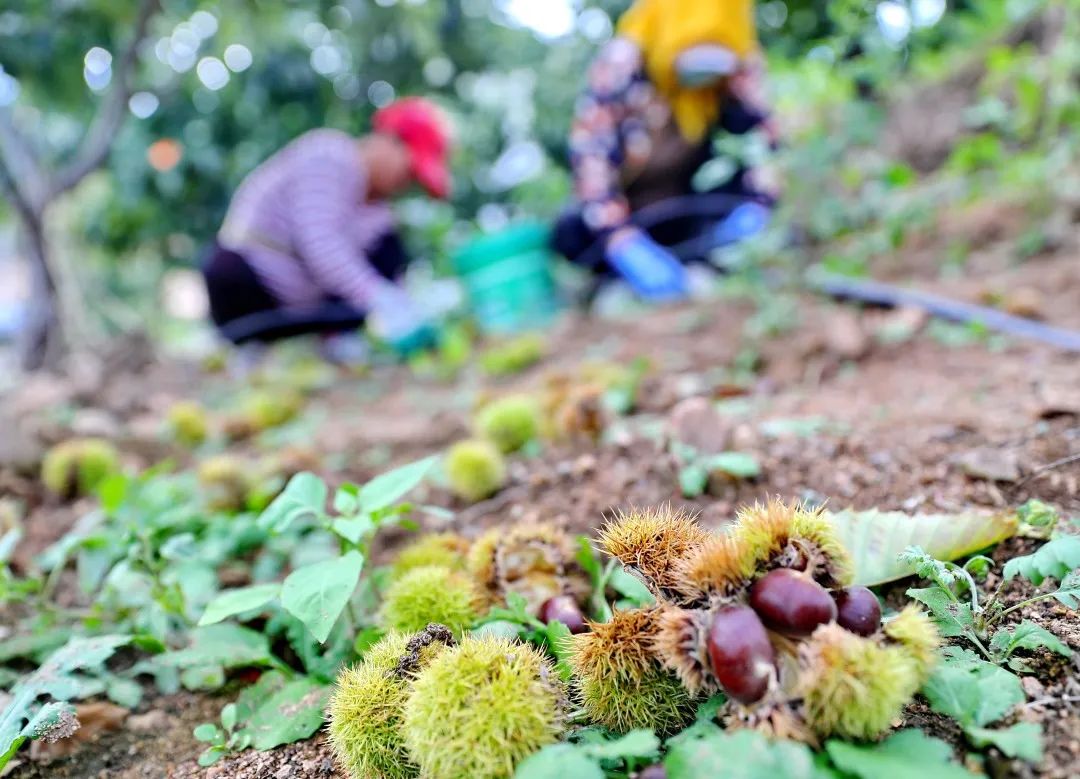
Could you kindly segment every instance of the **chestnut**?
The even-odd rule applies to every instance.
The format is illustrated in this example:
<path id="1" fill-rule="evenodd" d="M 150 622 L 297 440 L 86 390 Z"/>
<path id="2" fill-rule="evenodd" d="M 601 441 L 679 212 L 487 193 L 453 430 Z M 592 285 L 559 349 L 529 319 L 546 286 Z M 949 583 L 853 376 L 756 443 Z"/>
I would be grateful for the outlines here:
<path id="1" fill-rule="evenodd" d="M 759 701 L 768 690 L 770 681 L 775 672 L 775 652 L 761 620 L 752 608 L 745 606 L 727 606 L 713 615 L 707 639 L 707 649 L 712 672 L 726 694 L 741 703 L 750 704 Z"/>
<path id="2" fill-rule="evenodd" d="M 766 627 L 788 636 L 797 638 L 808 637 L 818 626 L 836 620 L 837 606 L 827 590 L 804 573 L 788 569 L 777 569 L 767 574 L 753 585 L 750 592 L 749 603 Z"/>
<path id="3" fill-rule="evenodd" d="M 878 600 L 872 591 L 865 587 L 859 586 L 854 586 L 832 593 L 837 607 L 837 621 L 840 626 L 855 634 L 862 636 L 869 636 L 877 632 L 881 624 L 881 608 Z"/>
<path id="4" fill-rule="evenodd" d="M 545 601 L 541 606 L 539 614 L 540 619 L 546 624 L 553 622 L 559 622 L 565 625 L 572 634 L 579 634 L 587 631 L 588 627 L 585 616 L 573 597 L 566 595 L 557 595 Z"/>

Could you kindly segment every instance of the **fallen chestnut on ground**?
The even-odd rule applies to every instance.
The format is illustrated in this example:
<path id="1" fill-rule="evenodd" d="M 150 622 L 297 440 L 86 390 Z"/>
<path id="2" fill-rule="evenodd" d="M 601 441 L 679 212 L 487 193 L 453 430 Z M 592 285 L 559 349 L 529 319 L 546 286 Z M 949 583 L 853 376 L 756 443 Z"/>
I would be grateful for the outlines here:
<path id="1" fill-rule="evenodd" d="M 879 629 L 881 622 L 881 608 L 876 596 L 868 588 L 860 586 L 854 586 L 833 593 L 837 608 L 837 621 L 840 626 L 852 632 L 862 636 L 869 636 L 873 634 Z"/>
<path id="2" fill-rule="evenodd" d="M 746 606 L 729 606 L 717 612 L 712 618 L 707 641 L 707 649 L 713 673 L 723 690 L 730 697 L 744 704 L 751 704 L 760 700 L 766 693 L 775 670 L 775 653 L 762 622 L 754 610 Z"/>
<path id="3" fill-rule="evenodd" d="M 572 634 L 579 634 L 588 631 L 586 618 L 575 600 L 570 595 L 560 595 L 550 598 L 541 605 L 539 618 L 545 623 L 559 622 L 565 625 Z"/>
<path id="4" fill-rule="evenodd" d="M 755 583 L 751 589 L 749 600 L 750 605 L 768 628 L 792 637 L 807 637 L 820 625 L 834 621 L 837 615 L 837 606 L 827 590 L 803 573 L 787 569 L 777 569 L 769 573 Z"/>

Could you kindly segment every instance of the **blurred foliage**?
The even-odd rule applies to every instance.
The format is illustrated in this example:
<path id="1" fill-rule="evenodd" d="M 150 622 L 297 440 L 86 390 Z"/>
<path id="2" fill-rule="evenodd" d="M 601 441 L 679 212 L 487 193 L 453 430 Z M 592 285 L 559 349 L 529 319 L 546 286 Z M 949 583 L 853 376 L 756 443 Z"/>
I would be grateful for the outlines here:
<path id="1" fill-rule="evenodd" d="M 163 0 L 139 59 L 134 86 L 157 106 L 146 118 L 130 117 L 116 138 L 106 171 L 80 190 L 66 218 L 96 259 L 85 260 L 104 296 L 121 296 L 166 263 L 192 264 L 219 224 L 231 192 L 247 172 L 296 135 L 318 125 L 363 133 L 374 107 L 396 95 L 429 93 L 453 115 L 459 146 L 455 157 L 456 191 L 450 205 L 410 197 L 400 204 L 400 216 L 417 251 L 439 266 L 448 248 L 478 228 L 495 229 L 520 216 L 551 217 L 569 195 L 565 160 L 566 128 L 590 58 L 628 2 L 624 0 L 576 0 L 574 30 L 558 38 L 542 38 L 508 12 L 524 0 L 217 0 Z M 1075 86 L 1080 36 L 1066 32 L 1050 58 L 1033 46 L 995 46 L 1006 32 L 1047 7 L 1064 9 L 1067 24 L 1076 27 L 1075 0 L 989 0 L 865 2 L 854 0 L 770 0 L 757 5 L 761 37 L 770 58 L 773 94 L 788 137 L 779 163 L 786 174 L 786 220 L 817 241 L 835 241 L 821 260 L 830 268 L 863 273 L 871 259 L 894 250 L 913 231 L 931 222 L 942 203 L 975 196 L 1000 180 L 1035 187 L 1049 171 L 1075 161 L 1076 140 L 1064 141 L 1080 112 Z M 20 89 L 13 113 L 45 159 L 62 160 L 84 133 L 99 96 L 89 88 L 92 46 L 115 53 L 123 47 L 136 4 L 103 0 L 27 0 L 0 12 L 0 64 Z M 890 113 L 886 96 L 915 83 L 945 79 L 972 60 L 984 66 L 945 168 L 952 177 L 913 197 L 920 176 L 905 162 L 888 156 L 880 141 Z M 769 255 L 777 246 L 766 241 L 745 251 Z"/>

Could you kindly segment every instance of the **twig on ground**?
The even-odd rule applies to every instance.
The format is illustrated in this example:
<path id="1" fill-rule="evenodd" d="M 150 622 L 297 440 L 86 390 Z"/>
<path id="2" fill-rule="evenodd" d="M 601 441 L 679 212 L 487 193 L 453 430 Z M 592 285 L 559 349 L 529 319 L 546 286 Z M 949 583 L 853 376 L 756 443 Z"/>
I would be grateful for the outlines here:
<path id="1" fill-rule="evenodd" d="M 1033 480 L 1055 469 L 1074 463 L 1080 462 L 1080 452 L 1078 452 L 1047 464 L 1037 468 L 1031 473 L 1020 481 L 1013 485 L 1013 489 L 1018 489 Z"/>

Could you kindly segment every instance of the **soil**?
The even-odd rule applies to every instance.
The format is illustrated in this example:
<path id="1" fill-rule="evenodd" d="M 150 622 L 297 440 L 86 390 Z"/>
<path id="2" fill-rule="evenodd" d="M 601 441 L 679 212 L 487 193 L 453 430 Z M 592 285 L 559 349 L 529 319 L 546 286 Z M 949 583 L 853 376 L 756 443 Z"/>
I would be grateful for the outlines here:
<path id="1" fill-rule="evenodd" d="M 497 382 L 469 372 L 449 385 L 419 379 L 403 368 L 381 368 L 363 377 L 339 375 L 330 388 L 313 394 L 311 416 L 323 421 L 294 445 L 296 458 L 325 453 L 316 465 L 329 479 L 361 481 L 393 463 L 442 449 L 467 432 L 472 408 L 480 397 L 542 386 L 555 373 L 579 374 L 582 363 L 649 359 L 653 370 L 641 388 L 638 413 L 612 423 L 598 444 L 582 438 L 512 461 L 510 483 L 495 498 L 465 507 L 436 486 L 416 501 L 453 509 L 453 527 L 470 536 L 492 525 L 536 518 L 557 521 L 576 533 L 592 533 L 610 514 L 626 507 L 670 502 L 692 508 L 712 527 L 729 521 L 738 505 L 776 495 L 851 507 L 930 512 L 1012 508 L 1033 496 L 1074 514 L 1080 513 L 1080 461 L 1063 461 L 1080 450 L 1080 370 L 1076 357 L 1037 344 L 993 338 L 946 344 L 955 331 L 928 325 L 912 312 L 863 311 L 808 297 L 794 297 L 791 315 L 795 328 L 760 345 L 757 374 L 750 380 L 729 370 L 740 351 L 743 324 L 755 311 L 746 301 L 725 300 L 617 320 L 566 319 L 551 333 L 549 359 L 514 378 Z M 152 360 L 120 369 L 90 370 L 63 383 L 32 384 L 5 401 L 5 410 L 38 446 L 63 438 L 76 424 L 106 428 L 132 464 L 146 465 L 170 452 L 151 423 L 177 397 L 222 398 L 230 380 L 201 374 L 188 365 Z M 223 700 L 183 694 L 143 704 L 168 714 L 168 725 L 149 734 L 122 729 L 83 747 L 75 756 L 47 765 L 23 761 L 10 777 L 198 777 L 321 778 L 337 776 L 322 737 L 266 753 L 243 753 L 204 771 L 193 763 L 202 748 L 190 735 L 195 724 L 215 718 Z M 912 248 L 907 268 L 882 272 L 946 294 L 977 301 L 1025 288 L 1028 311 L 1060 326 L 1080 329 L 1080 259 L 1074 245 L 1021 263 L 997 240 L 973 254 L 967 281 L 943 281 L 931 261 L 934 244 Z M 1078 651 L 1071 662 L 1042 654 L 1029 658 L 1037 672 L 1024 680 L 1030 701 L 1016 716 L 1045 728 L 1046 760 L 1036 770 L 991 752 L 986 768 L 991 775 L 1063 779 L 1080 775 L 1080 630 L 1074 615 L 1050 599 L 1011 616 L 1040 623 Z M 724 400 L 727 448 L 754 453 L 762 467 L 759 479 L 713 483 L 704 499 L 684 500 L 678 489 L 678 465 L 662 444 L 671 409 L 682 399 L 699 395 Z M 20 565 L 64 533 L 85 507 L 65 505 L 43 494 L 32 470 L 6 456 L 0 460 L 0 489 L 27 502 L 27 535 L 15 558 Z M 963 757 L 962 734 L 917 700 L 904 721 L 950 741 Z M 994 551 L 998 561 L 1024 552 L 1029 541 L 1012 540 Z M 384 558 L 402 537 L 387 533 L 376 552 Z M 45 410 L 60 406 L 75 410 L 63 420 Z"/>

